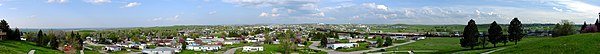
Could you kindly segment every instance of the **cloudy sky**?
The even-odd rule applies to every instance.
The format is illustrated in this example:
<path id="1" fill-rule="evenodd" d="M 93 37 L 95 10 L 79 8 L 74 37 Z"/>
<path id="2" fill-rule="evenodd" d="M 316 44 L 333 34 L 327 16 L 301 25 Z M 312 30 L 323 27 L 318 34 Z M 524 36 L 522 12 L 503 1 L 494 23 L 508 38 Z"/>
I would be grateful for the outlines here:
<path id="1" fill-rule="evenodd" d="M 570 20 L 576 23 L 591 22 L 598 18 L 598 12 L 600 12 L 600 0 L 0 0 L 0 18 L 6 19 L 12 27 L 27 28 L 78 28 L 101 27 L 139 27 L 158 26 L 181 25 L 211 25 L 234 24 L 293 24 L 304 23 L 357 24 L 465 24 L 469 19 L 473 19 L 480 23 L 489 23 L 496 20 L 500 23 L 508 23 L 512 18 L 517 17 L 524 23 L 555 23 L 561 20 Z"/>

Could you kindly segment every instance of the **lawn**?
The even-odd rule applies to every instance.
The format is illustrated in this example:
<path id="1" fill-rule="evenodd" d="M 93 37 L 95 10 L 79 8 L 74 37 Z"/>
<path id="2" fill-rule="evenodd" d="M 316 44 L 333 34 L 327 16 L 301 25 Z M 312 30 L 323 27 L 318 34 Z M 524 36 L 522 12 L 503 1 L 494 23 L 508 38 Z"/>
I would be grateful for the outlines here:
<path id="1" fill-rule="evenodd" d="M 35 53 L 38 54 L 62 54 L 64 53 L 58 50 L 52 49 L 49 47 L 42 47 L 38 46 L 34 43 L 32 42 L 20 41 L 4 40 L 2 41 L 0 41 L 0 54 L 27 54 L 31 49 L 35 49 L 36 50 Z"/>
<path id="2" fill-rule="evenodd" d="M 92 50 L 84 50 L 84 53 L 87 54 L 100 54 L 102 53 Z"/>
<path id="3" fill-rule="evenodd" d="M 215 54 L 215 52 L 209 52 L 199 51 L 187 50 L 183 50 L 178 54 Z M 225 51 L 220 50 L 218 51 L 216 51 L 221 53 Z"/>
<path id="4" fill-rule="evenodd" d="M 540 40 L 538 41 L 533 41 L 529 43 L 520 43 L 517 45 L 513 47 L 507 48 L 507 49 L 495 52 L 495 53 L 508 54 L 596 54 L 600 53 L 600 33 L 588 33 L 584 34 L 580 34 L 565 36 Z"/>
<path id="5" fill-rule="evenodd" d="M 263 44 L 264 50 L 265 51 L 249 52 L 244 52 L 240 51 L 243 49 L 241 48 L 237 49 L 235 53 L 236 54 L 273 54 L 282 52 L 283 51 L 279 49 L 283 49 L 279 47 L 282 45 L 276 44 L 265 44 L 264 46 Z M 307 47 L 296 47 L 297 50 L 293 52 L 295 53 L 304 54 L 327 54 L 326 52 L 315 50 L 310 49 Z"/>
<path id="6" fill-rule="evenodd" d="M 389 52 L 394 51 L 408 51 L 412 50 L 419 53 L 428 54 L 447 54 L 451 53 L 470 54 L 475 54 L 484 52 L 489 51 L 503 47 L 509 47 L 513 45 L 515 44 L 512 42 L 510 42 L 505 45 L 501 43 L 496 45 L 499 47 L 493 47 L 493 45 L 491 44 L 486 45 L 486 48 L 481 48 L 481 46 L 477 46 L 476 49 L 469 49 L 460 47 L 460 41 L 459 43 L 460 38 L 428 38 L 430 39 L 420 40 L 416 42 L 405 45 L 398 46 L 385 49 Z M 551 37 L 527 37 L 529 38 L 525 38 L 521 41 L 518 43 L 528 43 L 537 40 L 549 39 Z M 407 53 L 405 52 L 398 52 L 401 53 Z"/>

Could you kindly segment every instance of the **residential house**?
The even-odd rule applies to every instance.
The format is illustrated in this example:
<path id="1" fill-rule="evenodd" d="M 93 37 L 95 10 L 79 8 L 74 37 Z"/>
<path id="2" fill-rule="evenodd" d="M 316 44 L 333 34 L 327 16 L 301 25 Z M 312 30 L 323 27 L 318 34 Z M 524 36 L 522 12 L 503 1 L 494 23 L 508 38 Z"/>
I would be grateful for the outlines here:
<path id="1" fill-rule="evenodd" d="M 102 50 L 109 51 L 120 51 L 121 49 L 121 47 L 115 46 L 107 46 L 103 48 L 102 49 Z"/>
<path id="2" fill-rule="evenodd" d="M 157 47 L 159 48 L 151 49 L 146 49 L 142 50 L 142 53 L 145 54 L 175 54 L 179 52 L 180 51 L 172 48 L 164 47 Z"/>
<path id="3" fill-rule="evenodd" d="M 338 43 L 334 44 L 327 44 L 327 48 L 335 49 L 344 48 L 358 47 L 360 45 L 357 43 Z"/>
<path id="4" fill-rule="evenodd" d="M 242 51 L 243 52 L 250 52 L 263 51 L 264 49 L 261 45 L 260 47 L 250 46 L 243 46 L 245 47 L 241 47 L 243 48 Z"/>

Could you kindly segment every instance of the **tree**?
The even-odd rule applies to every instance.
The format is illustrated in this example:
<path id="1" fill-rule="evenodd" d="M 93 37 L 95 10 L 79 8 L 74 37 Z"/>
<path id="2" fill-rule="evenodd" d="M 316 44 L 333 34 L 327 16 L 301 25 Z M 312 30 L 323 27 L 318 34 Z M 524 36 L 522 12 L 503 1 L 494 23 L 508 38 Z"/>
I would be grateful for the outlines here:
<path id="1" fill-rule="evenodd" d="M 281 38 L 282 41 L 281 42 L 282 45 L 281 46 L 283 53 L 281 54 L 289 54 L 293 51 L 295 51 L 294 48 L 295 50 L 295 45 L 296 45 L 294 41 L 293 42 L 294 38 L 294 34 L 295 36 L 294 32 L 287 32 L 279 36 L 284 38 Z"/>
<path id="2" fill-rule="evenodd" d="M 383 46 L 389 46 L 393 44 L 393 39 L 392 38 L 388 36 L 388 37 L 385 38 L 385 44 L 384 42 Z"/>
<path id="3" fill-rule="evenodd" d="M 479 32 L 477 28 L 477 26 L 474 20 L 471 19 L 468 23 L 468 24 L 464 29 L 463 33 L 463 37 L 460 41 L 461 47 L 468 47 L 472 49 L 476 46 L 479 44 L 477 44 L 478 42 L 478 37 L 479 33 L 477 32 Z"/>
<path id="4" fill-rule="evenodd" d="M 583 24 L 580 29 L 580 33 L 587 33 L 584 31 L 587 27 L 587 24 L 584 20 L 584 24 Z"/>
<path id="5" fill-rule="evenodd" d="M 495 48 L 496 46 L 496 44 L 501 41 L 499 41 L 502 35 L 502 29 L 500 25 L 499 25 L 494 21 L 491 25 L 489 29 L 488 30 L 489 35 L 488 36 L 488 41 L 494 45 Z"/>
<path id="6" fill-rule="evenodd" d="M 571 22 L 567 20 L 562 20 L 561 22 L 556 24 L 553 30 L 554 32 L 553 37 L 556 37 L 561 36 L 574 34 L 576 32 L 574 28 L 573 30 L 574 25 L 573 27 L 573 22 Z"/>
<path id="7" fill-rule="evenodd" d="M 46 43 L 44 39 L 44 32 L 43 34 L 42 30 L 39 30 L 37 34 L 37 35 L 36 39 L 37 37 L 36 43 L 41 46 L 45 46 L 44 42 L 45 43 Z"/>
<path id="8" fill-rule="evenodd" d="M 14 34 L 13 32 L 9 27 L 8 23 L 4 20 L 0 20 L 0 28 L 1 32 L 5 32 L 7 36 L 6 38 L 5 36 L 6 39 L 11 40 L 18 40 L 19 37 L 15 35 Z"/>
<path id="9" fill-rule="evenodd" d="M 509 36 L 509 41 L 511 41 L 515 43 L 516 45 L 517 43 L 517 42 L 521 40 L 524 35 L 523 34 L 523 30 L 522 25 L 520 21 L 521 20 L 517 20 L 519 19 L 515 17 L 510 23 L 509 28 L 509 32 L 508 30 Z"/>
<path id="10" fill-rule="evenodd" d="M 273 40 L 271 36 L 269 35 L 264 35 L 265 40 L 264 43 L 267 44 L 271 44 L 271 43 Z"/>
<path id="11" fill-rule="evenodd" d="M 383 36 L 381 36 L 376 39 L 377 47 L 383 47 L 384 44 L 383 41 L 384 43 Z"/>
<path id="12" fill-rule="evenodd" d="M 328 45 L 328 40 L 327 36 L 323 35 L 319 35 L 320 38 L 321 36 L 320 41 L 320 46 L 325 47 L 326 47 L 327 43 Z M 323 34 L 321 33 L 316 33 L 319 34 Z"/>
<path id="13" fill-rule="evenodd" d="M 17 28 L 15 28 L 14 35 L 16 35 L 12 38 L 16 38 L 18 40 L 21 38 L 19 37 L 23 35 L 21 31 Z"/>
<path id="14" fill-rule="evenodd" d="M 600 22 L 597 20 L 600 20 L 600 19 L 597 19 L 594 25 L 598 28 L 595 29 L 599 29 L 595 31 L 600 32 Z M 599 15 L 600 17 L 600 12 Z"/>

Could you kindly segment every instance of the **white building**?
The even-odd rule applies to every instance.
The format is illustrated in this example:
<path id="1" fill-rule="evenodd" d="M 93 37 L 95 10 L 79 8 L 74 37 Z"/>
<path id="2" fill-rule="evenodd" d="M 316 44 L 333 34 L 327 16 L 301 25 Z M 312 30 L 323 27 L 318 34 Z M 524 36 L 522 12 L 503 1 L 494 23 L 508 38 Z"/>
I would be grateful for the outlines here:
<path id="1" fill-rule="evenodd" d="M 102 50 L 111 51 L 120 51 L 121 49 L 121 47 L 115 46 L 107 46 L 103 48 L 102 49 Z"/>
<path id="2" fill-rule="evenodd" d="M 328 43 L 327 48 L 335 49 L 342 48 L 346 48 L 357 47 L 360 45 L 357 43 L 339 43 L 335 44 L 329 44 Z"/>
<path id="3" fill-rule="evenodd" d="M 367 40 L 363 39 L 350 39 L 347 41 L 352 42 L 363 42 Z"/>
<path id="4" fill-rule="evenodd" d="M 203 46 L 197 45 L 187 45 L 186 48 L 187 50 L 202 51 L 216 51 L 222 48 L 221 46 L 215 45 L 207 45 Z"/>
<path id="5" fill-rule="evenodd" d="M 142 53 L 145 54 L 175 54 L 179 52 L 178 50 L 172 48 L 162 47 L 157 47 L 159 48 L 151 49 L 146 49 L 142 50 Z"/>
<path id="6" fill-rule="evenodd" d="M 248 46 L 244 46 L 242 50 L 242 52 L 253 52 L 258 51 L 262 51 L 265 49 L 261 46 L 259 47 Z"/>

